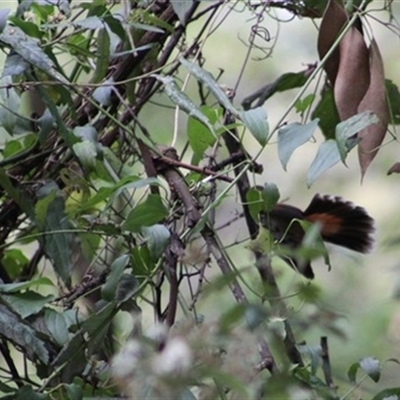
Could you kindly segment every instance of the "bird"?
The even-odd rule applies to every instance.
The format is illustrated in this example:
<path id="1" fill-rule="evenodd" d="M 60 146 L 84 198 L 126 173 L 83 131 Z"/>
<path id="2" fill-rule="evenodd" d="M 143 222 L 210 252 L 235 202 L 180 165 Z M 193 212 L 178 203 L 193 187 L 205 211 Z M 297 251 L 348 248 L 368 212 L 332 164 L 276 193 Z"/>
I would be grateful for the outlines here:
<path id="1" fill-rule="evenodd" d="M 305 211 L 291 205 L 280 203 L 276 204 L 270 212 L 261 212 L 260 217 L 261 225 L 268 230 L 276 242 L 288 248 L 292 254 L 281 256 L 296 270 L 309 279 L 315 278 L 310 261 L 295 256 L 295 250 L 299 249 L 306 233 L 298 221 L 307 221 L 313 224 L 318 224 L 320 236 L 324 241 L 353 250 L 360 253 L 368 253 L 372 250 L 374 242 L 375 223 L 364 208 L 337 196 L 316 194 Z"/>

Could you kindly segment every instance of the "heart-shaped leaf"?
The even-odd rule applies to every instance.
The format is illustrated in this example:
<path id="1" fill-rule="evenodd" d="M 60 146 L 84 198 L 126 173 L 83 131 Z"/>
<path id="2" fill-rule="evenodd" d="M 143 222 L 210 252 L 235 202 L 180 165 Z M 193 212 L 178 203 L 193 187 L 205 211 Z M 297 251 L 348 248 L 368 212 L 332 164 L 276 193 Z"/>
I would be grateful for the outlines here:
<path id="1" fill-rule="evenodd" d="M 261 107 L 256 108 L 245 111 L 240 112 L 240 117 L 244 124 L 250 131 L 251 133 L 261 146 L 265 146 L 268 140 L 269 130 L 267 119 L 267 113 L 265 109 Z"/>
<path id="2" fill-rule="evenodd" d="M 375 124 L 379 121 L 375 114 L 368 112 L 364 112 L 355 115 L 337 125 L 335 135 L 337 144 L 341 157 L 342 162 L 344 163 L 348 153 L 360 140 L 356 135 L 359 132 L 370 125 Z"/>
<path id="3" fill-rule="evenodd" d="M 282 164 L 284 169 L 286 170 L 287 164 L 292 154 L 297 148 L 310 140 L 313 135 L 319 121 L 320 120 L 316 119 L 307 124 L 303 125 L 299 123 L 293 123 L 285 126 L 278 131 L 278 150 L 279 158 Z"/>
<path id="4" fill-rule="evenodd" d="M 318 176 L 339 162 L 341 158 L 337 144 L 335 140 L 331 139 L 326 141 L 321 144 L 313 161 L 309 169 L 307 179 L 307 185 L 311 186 Z"/>

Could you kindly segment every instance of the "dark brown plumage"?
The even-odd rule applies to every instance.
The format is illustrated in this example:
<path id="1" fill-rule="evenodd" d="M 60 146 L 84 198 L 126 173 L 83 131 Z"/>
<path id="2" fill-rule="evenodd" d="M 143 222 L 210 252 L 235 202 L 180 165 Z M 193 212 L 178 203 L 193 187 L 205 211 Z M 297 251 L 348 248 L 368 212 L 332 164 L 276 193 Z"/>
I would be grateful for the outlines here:
<path id="1" fill-rule="evenodd" d="M 263 225 L 270 231 L 274 239 L 295 250 L 301 243 L 304 237 L 304 231 L 299 223 L 293 222 L 288 232 L 286 232 L 288 227 L 293 219 L 305 220 L 320 225 L 320 233 L 323 240 L 334 244 L 354 250 L 361 253 L 367 253 L 371 250 L 373 245 L 374 221 L 368 214 L 365 209 L 341 198 L 325 195 L 316 194 L 310 204 L 304 212 L 297 208 L 286 204 L 277 204 L 273 210 L 267 215 L 262 216 L 261 220 Z M 307 278 L 312 279 L 314 276 L 310 263 L 301 261 L 291 257 L 286 257 L 287 261 Z"/>

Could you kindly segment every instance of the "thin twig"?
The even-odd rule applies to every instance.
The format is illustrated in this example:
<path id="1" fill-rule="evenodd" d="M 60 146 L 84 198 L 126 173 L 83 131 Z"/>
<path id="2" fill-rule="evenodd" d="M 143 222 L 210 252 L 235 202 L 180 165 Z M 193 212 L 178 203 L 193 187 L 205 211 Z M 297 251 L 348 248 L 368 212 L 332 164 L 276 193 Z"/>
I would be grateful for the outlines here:
<path id="1" fill-rule="evenodd" d="M 165 156 L 160 156 L 162 157 L 157 157 L 157 160 L 161 162 L 172 166 L 179 167 L 186 169 L 206 175 L 213 177 L 213 178 L 221 180 L 227 182 L 231 182 L 234 180 L 233 179 L 229 177 L 224 175 L 220 175 L 216 172 L 210 169 L 196 166 L 194 165 L 185 163 L 175 159 L 170 158 Z"/>
<path id="2" fill-rule="evenodd" d="M 7 344 L 3 339 L 0 343 L 0 353 L 2 354 L 5 361 L 10 371 L 10 373 L 16 385 L 20 388 L 24 386 L 22 379 L 19 375 L 18 371 L 10 354 Z"/>
<path id="3" fill-rule="evenodd" d="M 272 299 L 281 299 L 281 295 L 274 276 L 268 257 L 260 253 L 255 253 L 257 270 L 258 270 L 262 281 L 265 285 L 266 289 L 270 290 L 273 295 L 270 299 L 271 306 L 278 307 L 280 313 L 286 314 L 284 301 L 278 300 L 273 301 Z M 239 163 L 235 169 L 235 173 L 238 177 L 237 186 L 246 222 L 251 238 L 256 238 L 258 233 L 258 226 L 251 216 L 249 208 L 247 204 L 246 194 L 250 188 L 250 184 L 249 179 L 246 173 L 242 173 L 243 166 Z M 284 344 L 289 358 L 293 364 L 303 365 L 301 356 L 296 346 L 296 342 L 289 322 L 285 320 L 286 335 L 284 340 Z M 223 136 L 230 154 L 236 154 L 239 152 L 245 153 L 239 141 L 236 129 L 231 129 Z M 228 113 L 225 114 L 225 126 L 231 126 L 235 122 L 232 116 Z M 266 354 L 262 357 L 272 357 L 266 343 Z"/>
<path id="4" fill-rule="evenodd" d="M 332 377 L 332 372 L 330 362 L 328 344 L 328 339 L 326 336 L 322 337 L 321 336 L 320 342 L 322 353 L 321 352 L 322 364 L 322 369 L 324 374 L 326 385 L 331 388 L 335 388 Z"/>
<path id="5" fill-rule="evenodd" d="M 179 284 L 177 276 L 177 268 L 178 260 L 182 255 L 184 251 L 184 246 L 176 233 L 171 233 L 170 243 L 166 252 L 166 273 L 168 277 L 170 285 L 170 290 L 168 306 L 167 313 L 165 321 L 168 326 L 172 326 L 175 322 L 178 301 L 179 289 Z"/>
<path id="6" fill-rule="evenodd" d="M 287 312 L 286 304 L 282 299 L 275 277 L 272 270 L 271 261 L 269 256 L 263 253 L 255 252 L 256 262 L 256 266 L 260 274 L 262 280 L 265 286 L 265 290 L 267 291 L 267 298 L 274 313 L 282 317 L 286 316 Z M 290 324 L 285 317 L 284 322 L 285 330 L 286 334 L 283 341 L 288 356 L 291 362 L 296 365 L 303 366 L 303 363 L 301 355 L 297 348 L 295 338 Z"/>

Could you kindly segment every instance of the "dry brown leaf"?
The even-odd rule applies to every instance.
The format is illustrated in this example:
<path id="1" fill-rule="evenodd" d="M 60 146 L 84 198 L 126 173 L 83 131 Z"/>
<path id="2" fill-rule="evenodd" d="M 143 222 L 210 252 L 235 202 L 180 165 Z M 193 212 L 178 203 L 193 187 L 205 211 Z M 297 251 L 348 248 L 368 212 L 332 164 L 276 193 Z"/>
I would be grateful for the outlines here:
<path id="1" fill-rule="evenodd" d="M 397 162 L 388 170 L 387 175 L 390 175 L 394 173 L 400 173 L 400 162 Z"/>
<path id="2" fill-rule="evenodd" d="M 326 7 L 320 26 L 317 47 L 320 59 L 322 60 L 334 43 L 344 26 L 348 20 L 348 18 L 341 1 L 339 3 L 335 0 L 329 0 Z M 339 47 L 337 47 L 325 63 L 324 68 L 331 83 L 334 85 L 339 67 L 340 56 Z"/>
<path id="3" fill-rule="evenodd" d="M 351 27 L 341 41 L 339 46 L 340 54 L 340 59 L 339 66 L 334 87 L 334 98 L 341 121 L 345 120 L 356 114 L 359 105 L 366 93 L 370 84 L 369 52 L 362 35 L 355 27 Z"/>
<path id="4" fill-rule="evenodd" d="M 379 122 L 364 129 L 358 133 L 358 137 L 362 139 L 358 146 L 359 162 L 361 169 L 362 178 L 368 167 L 376 155 L 386 133 L 390 117 L 388 106 L 386 101 L 384 69 L 383 62 L 377 43 L 373 40 L 370 45 L 369 49 L 370 69 L 370 84 L 367 92 L 361 102 L 358 108 L 358 112 L 362 112 L 369 111 L 375 114 L 379 118 Z"/>

